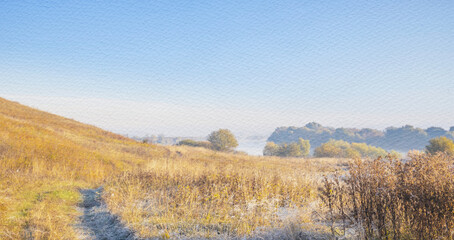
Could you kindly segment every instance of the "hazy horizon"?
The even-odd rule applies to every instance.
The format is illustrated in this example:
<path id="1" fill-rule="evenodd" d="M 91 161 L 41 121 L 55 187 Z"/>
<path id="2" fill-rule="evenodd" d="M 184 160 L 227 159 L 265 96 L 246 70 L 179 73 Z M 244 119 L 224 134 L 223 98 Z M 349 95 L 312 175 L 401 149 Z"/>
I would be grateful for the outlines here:
<path id="1" fill-rule="evenodd" d="M 279 126 L 303 126 L 309 122 L 318 122 L 325 126 L 385 129 L 390 126 L 400 127 L 408 124 L 423 128 L 438 126 L 447 129 L 454 125 L 454 43 L 454 1 L 379 1 L 342 1 L 329 3 L 300 1 L 263 2 L 259 1 L 217 1 L 185 2 L 156 1 L 144 3 L 129 1 L 111 4 L 99 2 L 81 3 L 76 1 L 31 3 L 27 1 L 2 3 L 0 38 L 0 96 L 23 104 L 122 134 L 141 136 L 148 134 L 163 134 L 167 136 L 207 136 L 211 131 L 221 128 L 231 129 L 237 136 L 270 135 Z"/>
<path id="2" fill-rule="evenodd" d="M 62 98 L 22 96 L 4 95 L 1 97 L 35 108 L 75 120 L 84 123 L 93 125 L 113 132 L 131 137 L 142 137 L 154 135 L 163 135 L 166 137 L 197 137 L 204 138 L 210 133 L 219 128 L 207 128 L 206 131 L 193 131 L 194 134 L 182 134 L 178 131 L 159 132 L 154 130 L 155 126 L 147 125 L 146 116 L 142 115 L 143 119 L 135 119 L 129 116 L 131 110 L 127 106 L 133 102 L 113 100 L 110 103 L 98 104 L 104 100 L 98 99 Z M 307 121 L 299 124 L 281 125 L 270 128 L 265 132 L 241 131 L 234 127 L 230 128 L 236 136 L 243 139 L 254 136 L 261 136 L 267 138 L 277 127 L 303 127 L 310 122 L 315 122 L 319 123 L 325 127 L 342 128 L 370 128 L 382 131 L 389 127 L 402 127 L 406 125 L 410 125 L 419 128 L 426 129 L 430 127 L 441 127 L 448 131 L 452 125 L 447 125 L 443 126 L 434 124 L 416 125 L 411 123 L 405 123 L 390 125 L 381 125 L 376 127 L 369 125 L 365 122 L 359 125 L 336 125 L 334 121 L 333 124 L 326 124 L 320 121 Z M 140 125 L 129 129 L 139 129 L 136 131 L 132 131 L 127 129 L 128 124 L 120 125 L 111 125 L 112 120 L 101 114 L 95 113 L 101 109 L 98 108 L 103 108 L 106 112 L 111 111 L 115 113 L 121 113 L 121 117 L 131 120 Z M 160 116 L 164 122 L 166 116 Z M 147 112 L 143 110 L 142 114 Z M 158 108 L 163 106 L 157 106 Z"/>

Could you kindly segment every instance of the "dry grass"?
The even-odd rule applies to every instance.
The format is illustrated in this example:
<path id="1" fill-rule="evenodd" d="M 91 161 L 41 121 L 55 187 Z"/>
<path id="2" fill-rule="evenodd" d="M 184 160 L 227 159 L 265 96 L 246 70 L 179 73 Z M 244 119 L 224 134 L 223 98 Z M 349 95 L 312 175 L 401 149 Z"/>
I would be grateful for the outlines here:
<path id="1" fill-rule="evenodd" d="M 128 139 L 91 126 L 29 108 L 0 98 L 0 239 L 32 238 L 37 239 L 70 239 L 76 237 L 72 226 L 78 215 L 74 207 L 80 200 L 79 188 L 96 186 L 102 183 L 105 178 L 126 170 L 132 170 L 144 165 L 150 158 L 167 154 L 165 149 L 140 144 Z"/>
<path id="2" fill-rule="evenodd" d="M 222 153 L 200 148 L 184 147 L 163 147 L 140 143 L 75 121 L 32 109 L 0 98 L 0 239 L 77 239 L 74 225 L 81 213 L 74 208 L 81 202 L 80 189 L 105 186 L 104 199 L 111 211 L 120 216 L 123 223 L 135 231 L 140 237 L 179 238 L 201 237 L 270 239 L 275 238 L 299 239 L 318 238 L 311 233 L 329 231 L 336 237 L 356 237 L 368 239 L 453 239 L 454 224 L 454 193 L 453 158 L 447 155 L 410 154 L 410 161 L 405 161 L 394 159 L 358 160 L 348 165 L 346 159 L 306 159 L 267 157 L 253 157 L 242 154 Z M 321 225 L 313 221 L 322 219 Z M 320 205 L 319 195 L 325 204 Z M 358 231 L 347 234 L 352 228 Z"/>
<path id="3" fill-rule="evenodd" d="M 331 228 L 331 234 L 337 237 L 356 237 L 368 239 L 453 239 L 454 224 L 454 193 L 453 158 L 447 155 L 410 154 L 410 161 L 405 161 L 394 159 L 358 160 L 348 165 L 346 159 L 306 159 L 267 157 L 253 157 L 242 154 L 222 153 L 200 148 L 184 147 L 163 147 L 140 143 L 75 121 L 32 109 L 0 98 L 0 239 L 77 239 L 74 226 L 80 214 L 75 208 L 81 201 L 80 189 L 105 186 L 104 199 L 111 211 L 120 216 L 123 223 L 135 231 L 140 237 L 179 238 L 203 237 L 226 238 L 238 238 L 249 237 L 259 239 L 285 238 L 296 239 L 317 238 L 313 231 L 323 232 Z M 352 229 L 358 230 L 350 234 L 345 234 Z M 325 204 L 320 205 L 319 195 Z M 318 225 L 316 219 L 324 221 Z M 324 174 L 329 176 L 323 181 Z M 318 212 L 315 220 L 313 213 Z"/>
<path id="4" fill-rule="evenodd" d="M 105 198 L 112 211 L 117 214 L 142 237 L 236 237 L 251 236 L 261 231 L 272 231 L 290 226 L 292 222 L 297 223 L 301 230 L 302 224 L 310 225 L 312 221 L 312 211 L 317 205 L 312 204 L 317 200 L 317 188 L 323 175 L 340 169 L 346 160 L 330 159 L 287 159 L 267 157 L 255 157 L 215 152 L 208 150 L 186 147 L 172 147 L 170 157 L 152 160 L 143 171 L 123 174 L 107 182 Z"/>
<path id="5" fill-rule="evenodd" d="M 285 224 L 285 216 L 297 215 L 296 219 L 302 222 L 308 222 L 312 211 L 306 211 L 304 207 L 316 197 L 316 186 L 322 173 L 335 171 L 346 161 L 331 159 L 318 159 L 310 160 L 250 157 L 246 155 L 219 153 L 204 149 L 185 147 L 163 147 L 139 143 L 101 129 L 27 107 L 0 98 L 0 239 L 77 239 L 74 227 L 80 214 L 75 207 L 81 200 L 80 189 L 97 187 L 106 184 L 106 200 L 113 211 L 122 217 L 122 221 L 144 236 L 181 233 L 197 235 L 212 236 L 219 232 L 227 234 L 248 235 L 262 225 L 277 228 Z"/>
<path id="6" fill-rule="evenodd" d="M 409 155 L 410 160 L 404 161 L 390 157 L 383 159 L 379 158 L 371 161 L 365 161 L 357 160 L 352 163 L 348 176 L 342 177 L 338 176 L 324 181 L 324 186 L 321 192 L 324 200 L 328 206 L 333 235 L 344 235 L 346 225 L 353 224 L 357 231 L 357 236 L 363 239 L 454 239 L 454 157 L 444 154 L 431 155 L 418 153 Z"/>

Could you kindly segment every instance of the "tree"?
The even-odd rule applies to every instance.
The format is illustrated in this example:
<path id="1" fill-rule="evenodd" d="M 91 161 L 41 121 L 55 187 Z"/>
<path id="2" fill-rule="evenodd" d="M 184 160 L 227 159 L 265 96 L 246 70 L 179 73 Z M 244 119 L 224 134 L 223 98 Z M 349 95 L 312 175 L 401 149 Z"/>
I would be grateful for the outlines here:
<path id="1" fill-rule="evenodd" d="M 327 142 L 318 147 L 314 150 L 314 156 L 319 158 L 326 157 L 342 157 L 344 156 L 343 149 L 339 146 L 335 144 L 334 140 L 331 140 Z"/>
<path id="2" fill-rule="evenodd" d="M 429 141 L 429 145 L 426 146 L 426 152 L 432 154 L 434 154 L 438 152 L 444 152 L 450 155 L 454 155 L 454 144 L 453 140 L 448 139 L 448 138 L 443 136 L 443 137 L 434 138 Z"/>
<path id="3" fill-rule="evenodd" d="M 298 144 L 300 149 L 300 154 L 302 155 L 299 155 L 304 157 L 309 155 L 311 146 L 309 140 L 304 140 L 303 138 L 299 138 Z"/>
<path id="4" fill-rule="evenodd" d="M 235 137 L 231 131 L 227 129 L 219 129 L 218 131 L 214 131 L 208 136 L 208 140 L 211 144 L 213 148 L 214 149 L 220 151 L 227 151 L 232 150 L 239 145 Z"/>
<path id="5" fill-rule="evenodd" d="M 383 157 L 389 154 L 384 150 L 384 149 L 365 144 L 366 143 L 349 143 L 345 141 L 339 140 L 335 140 L 331 139 L 331 140 L 323 144 L 319 147 L 315 149 L 314 153 L 315 157 L 329 157 L 350 158 L 354 158 L 367 157 L 372 158 Z"/>
<path id="6" fill-rule="evenodd" d="M 302 156 L 299 145 L 296 143 L 291 143 L 289 144 L 284 144 L 280 147 L 278 155 L 284 157 L 300 157 Z"/>
<path id="7" fill-rule="evenodd" d="M 267 142 L 267 143 L 263 151 L 263 155 L 266 156 L 277 156 L 279 151 L 280 146 L 278 145 L 273 142 Z"/>
<path id="8" fill-rule="evenodd" d="M 184 139 L 186 140 L 182 140 L 176 145 L 180 146 L 184 146 L 183 145 L 187 146 L 198 147 L 211 148 L 211 143 L 206 141 L 196 141 L 189 139 Z"/>
<path id="9" fill-rule="evenodd" d="M 264 156 L 271 156 L 292 157 L 304 157 L 308 155 L 310 151 L 310 145 L 309 140 L 305 140 L 301 138 L 299 138 L 298 142 L 289 143 L 289 144 L 286 143 L 278 145 L 273 142 L 268 142 L 265 147 L 263 152 Z"/>

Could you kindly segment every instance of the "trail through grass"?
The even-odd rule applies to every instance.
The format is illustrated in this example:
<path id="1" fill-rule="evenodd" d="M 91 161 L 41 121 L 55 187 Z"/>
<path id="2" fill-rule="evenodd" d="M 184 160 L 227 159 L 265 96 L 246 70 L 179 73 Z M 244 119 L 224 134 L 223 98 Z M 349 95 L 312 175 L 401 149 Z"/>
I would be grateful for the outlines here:
<path id="1" fill-rule="evenodd" d="M 135 239 L 134 233 L 122 224 L 117 215 L 114 215 L 109 211 L 101 197 L 103 189 L 102 187 L 95 189 L 84 189 L 80 191 L 83 197 L 83 201 L 79 206 L 78 210 L 83 213 L 80 219 L 80 223 L 76 227 L 80 239 L 89 239 L 102 240 L 106 239 L 119 240 L 128 240 Z"/>

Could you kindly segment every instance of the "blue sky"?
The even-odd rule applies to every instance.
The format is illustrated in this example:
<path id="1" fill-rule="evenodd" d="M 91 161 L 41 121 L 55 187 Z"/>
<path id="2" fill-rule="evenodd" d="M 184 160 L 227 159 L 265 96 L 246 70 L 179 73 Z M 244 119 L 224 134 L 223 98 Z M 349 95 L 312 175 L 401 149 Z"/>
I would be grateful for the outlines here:
<path id="1" fill-rule="evenodd" d="M 380 128 L 410 124 L 420 127 L 439 126 L 447 128 L 454 125 L 454 1 L 115 1 L 3 1 L 0 6 L 0 96 L 113 131 L 139 135 L 160 133 L 176 136 L 204 136 L 214 129 L 228 127 L 238 135 L 269 134 L 278 126 L 302 126 L 311 120 L 335 127 L 367 127 Z"/>

